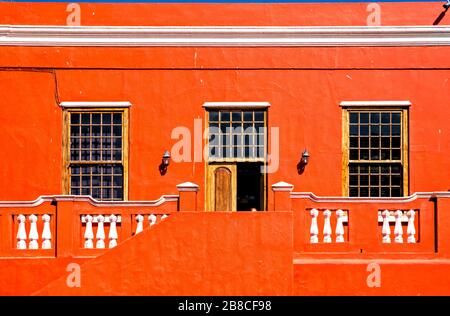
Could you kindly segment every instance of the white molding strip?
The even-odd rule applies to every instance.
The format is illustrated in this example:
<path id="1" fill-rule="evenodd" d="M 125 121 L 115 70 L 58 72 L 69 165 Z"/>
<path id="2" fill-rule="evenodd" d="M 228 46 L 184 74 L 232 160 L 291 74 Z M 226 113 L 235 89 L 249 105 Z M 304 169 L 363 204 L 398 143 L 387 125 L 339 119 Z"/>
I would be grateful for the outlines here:
<path id="1" fill-rule="evenodd" d="M 405 197 L 381 197 L 377 198 L 357 197 L 343 197 L 339 196 L 335 197 L 320 197 L 311 192 L 291 192 L 290 197 L 294 199 L 307 199 L 313 202 L 318 203 L 339 203 L 343 202 L 348 203 L 372 203 L 376 204 L 389 203 L 402 203 L 411 202 L 417 199 L 430 199 L 431 197 L 444 198 L 450 198 L 450 192 L 417 192 L 409 196 Z"/>
<path id="2" fill-rule="evenodd" d="M 105 102 L 101 102 L 93 101 L 95 102 L 85 101 L 81 102 L 75 101 L 64 101 L 59 103 L 59 105 L 64 108 L 76 108 L 85 107 L 102 108 L 100 107 L 116 108 L 114 107 L 120 108 L 131 107 L 131 103 L 127 101 L 121 101 Z"/>
<path id="3" fill-rule="evenodd" d="M 259 108 L 265 108 L 270 107 L 270 103 L 268 102 L 205 102 L 202 107 L 209 108 Z"/>
<path id="4" fill-rule="evenodd" d="M 122 46 L 140 47 L 147 46 L 288 46 L 446 46 L 450 45 L 450 26 L 310 26 L 288 27 L 260 27 L 252 26 L 246 27 L 224 26 L 196 27 L 192 26 L 176 27 L 171 26 L 163 27 L 133 26 L 49 26 L 27 25 L 0 25 L 0 46 L 103 46 L 107 47 Z"/>
<path id="5" fill-rule="evenodd" d="M 407 101 L 344 101 L 340 102 L 340 106 L 343 107 L 373 107 L 377 106 L 384 107 L 407 107 L 411 106 L 411 102 L 406 100 Z"/>
<path id="6" fill-rule="evenodd" d="M 0 201 L 0 212 L 2 208 L 10 208 L 35 207 L 40 205 L 45 202 L 62 201 L 87 202 L 94 206 L 99 207 L 126 207 L 130 206 L 147 207 L 154 207 L 159 206 L 167 202 L 177 202 L 180 196 L 176 195 L 163 195 L 156 200 L 148 201 L 101 201 L 97 200 L 90 196 L 82 195 L 43 195 L 32 201 Z"/>

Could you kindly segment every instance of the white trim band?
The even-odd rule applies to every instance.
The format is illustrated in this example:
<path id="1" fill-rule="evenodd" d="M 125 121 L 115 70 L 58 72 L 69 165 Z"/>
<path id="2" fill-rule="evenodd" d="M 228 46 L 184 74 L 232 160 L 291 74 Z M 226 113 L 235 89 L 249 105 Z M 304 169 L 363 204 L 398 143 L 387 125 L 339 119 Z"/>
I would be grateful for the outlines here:
<path id="1" fill-rule="evenodd" d="M 266 108 L 270 107 L 270 103 L 268 102 L 205 102 L 202 107 L 209 108 Z"/>
<path id="2" fill-rule="evenodd" d="M 81 102 L 75 101 L 63 101 L 65 102 L 60 102 L 60 106 L 64 108 L 80 108 L 82 107 L 87 108 L 85 107 L 100 108 L 104 107 L 111 108 L 122 108 L 131 107 L 131 103 L 127 101 L 102 102 L 98 102 L 94 101 L 94 102 L 85 101 Z"/>
<path id="3" fill-rule="evenodd" d="M 364 106 L 371 107 L 379 106 L 382 107 L 407 107 L 411 106 L 411 102 L 409 101 L 343 101 L 339 103 L 341 107 L 366 107 Z"/>
<path id="4" fill-rule="evenodd" d="M 118 46 L 122 47 L 129 46 L 134 47 L 157 46 L 261 46 L 265 47 L 274 46 L 450 46 L 450 26 L 313 26 L 291 27 L 260 27 L 252 26 L 246 27 L 224 26 L 196 27 L 192 26 L 176 27 L 171 26 L 163 27 L 133 26 L 49 26 L 27 25 L 0 25 L 0 46 L 100 46 L 111 47 Z"/>

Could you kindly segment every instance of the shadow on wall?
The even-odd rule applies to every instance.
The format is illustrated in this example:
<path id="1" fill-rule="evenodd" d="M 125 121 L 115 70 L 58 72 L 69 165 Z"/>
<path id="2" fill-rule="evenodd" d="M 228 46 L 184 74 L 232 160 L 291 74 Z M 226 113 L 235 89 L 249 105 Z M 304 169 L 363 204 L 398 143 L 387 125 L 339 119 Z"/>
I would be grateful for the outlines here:
<path id="1" fill-rule="evenodd" d="M 450 6 L 450 2 L 447 2 L 447 3 L 443 5 L 444 9 L 435 20 L 433 23 L 433 25 L 438 25 L 444 17 L 446 13 Z"/>

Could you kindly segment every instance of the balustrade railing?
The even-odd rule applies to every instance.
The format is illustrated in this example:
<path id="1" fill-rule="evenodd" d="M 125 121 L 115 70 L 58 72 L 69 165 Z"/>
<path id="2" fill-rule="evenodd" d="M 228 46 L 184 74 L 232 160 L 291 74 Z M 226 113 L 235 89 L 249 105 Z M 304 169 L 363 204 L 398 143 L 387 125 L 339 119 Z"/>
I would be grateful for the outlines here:
<path id="1" fill-rule="evenodd" d="M 178 209 L 178 195 L 166 195 L 155 201 L 109 202 L 100 202 L 85 196 L 43 196 L 33 202 L 0 202 L 0 257 L 54 256 L 62 254 L 69 256 L 94 256 L 101 252 L 115 247 L 121 242 L 141 232 L 148 227 L 158 224 Z"/>
<path id="2" fill-rule="evenodd" d="M 312 254 L 343 253 L 351 254 L 390 253 L 435 253 L 437 244 L 435 228 L 436 224 L 435 212 L 436 202 L 433 193 L 416 193 L 411 196 L 402 198 L 359 198 L 337 197 L 318 197 L 311 193 L 297 193 L 293 192 L 290 194 L 294 216 L 294 250 L 298 253 Z"/>

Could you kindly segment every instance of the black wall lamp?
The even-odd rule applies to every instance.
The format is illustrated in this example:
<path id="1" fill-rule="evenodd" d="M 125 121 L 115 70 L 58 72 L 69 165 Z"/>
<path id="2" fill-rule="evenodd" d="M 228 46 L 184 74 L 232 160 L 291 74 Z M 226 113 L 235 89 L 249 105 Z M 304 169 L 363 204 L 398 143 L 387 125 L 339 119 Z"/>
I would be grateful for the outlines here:
<path id="1" fill-rule="evenodd" d="M 302 154 L 300 161 L 297 165 L 297 169 L 299 174 L 302 174 L 304 171 L 306 166 L 309 162 L 309 159 L 310 155 L 307 149 L 305 148 Z"/>
<path id="2" fill-rule="evenodd" d="M 160 174 L 163 175 L 167 172 L 167 169 L 170 163 L 170 160 L 171 156 L 169 151 L 167 149 L 162 156 L 162 161 L 159 167 Z"/>

